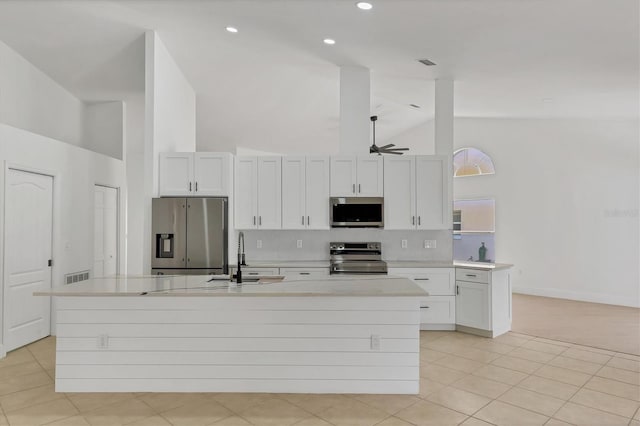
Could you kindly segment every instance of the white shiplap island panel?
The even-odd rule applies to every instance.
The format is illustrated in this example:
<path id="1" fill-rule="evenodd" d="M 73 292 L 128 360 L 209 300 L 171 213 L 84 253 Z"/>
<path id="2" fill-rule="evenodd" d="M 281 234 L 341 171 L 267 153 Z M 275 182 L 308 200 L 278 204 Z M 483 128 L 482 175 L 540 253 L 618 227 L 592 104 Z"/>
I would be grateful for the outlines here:
<path id="1" fill-rule="evenodd" d="M 105 282 L 94 283 L 100 295 L 91 295 L 90 286 L 80 292 L 76 287 L 64 296 L 60 288 L 50 292 L 58 296 L 57 327 L 56 392 L 210 392 L 419 393 L 419 297 L 421 290 L 407 280 L 395 278 L 363 277 L 352 280 L 341 276 L 341 281 L 336 279 L 291 281 L 288 296 L 282 295 L 287 283 L 242 286 L 242 297 L 216 297 L 217 289 L 206 288 L 201 295 L 190 284 L 187 298 L 181 290 L 154 293 L 138 288 L 110 295 L 105 293 Z M 346 280 L 361 294 L 356 297 L 349 292 L 327 293 L 325 286 L 317 292 L 309 291 L 313 284 L 331 286 Z M 269 285 L 278 294 L 268 298 Z M 295 292 L 304 287 L 304 293 Z"/>

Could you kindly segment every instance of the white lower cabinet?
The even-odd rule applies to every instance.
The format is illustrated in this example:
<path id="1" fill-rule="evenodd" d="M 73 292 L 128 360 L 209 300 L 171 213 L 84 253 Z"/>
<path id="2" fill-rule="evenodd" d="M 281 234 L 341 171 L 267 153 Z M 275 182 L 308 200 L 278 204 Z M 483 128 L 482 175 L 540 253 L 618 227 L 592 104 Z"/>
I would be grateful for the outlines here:
<path id="1" fill-rule="evenodd" d="M 329 276 L 330 272 L 328 267 L 324 268 L 320 267 L 305 268 L 293 267 L 286 268 L 279 268 L 279 274 L 292 279 L 296 277 L 320 277 Z"/>
<path id="2" fill-rule="evenodd" d="M 489 330 L 491 326 L 489 309 L 490 305 L 489 283 L 477 283 L 460 281 L 456 281 L 456 305 L 457 311 L 456 324 L 480 329 Z"/>
<path id="3" fill-rule="evenodd" d="M 404 277 L 411 279 L 422 288 L 429 293 L 429 296 L 421 300 L 421 329 L 426 330 L 454 330 L 456 321 L 455 272 L 455 268 L 390 268 L 388 272 L 392 275 Z"/>
<path id="4" fill-rule="evenodd" d="M 511 275 L 509 269 L 494 271 L 481 270 L 466 268 L 456 268 L 456 325 L 458 330 L 488 337 L 495 337 L 510 331 L 512 318 L 512 300 Z"/>
<path id="5" fill-rule="evenodd" d="M 275 276 L 279 275 L 279 268 L 275 268 L 253 267 L 248 266 L 241 268 L 243 276 Z M 230 274 L 236 274 L 236 267 L 230 267 Z"/>

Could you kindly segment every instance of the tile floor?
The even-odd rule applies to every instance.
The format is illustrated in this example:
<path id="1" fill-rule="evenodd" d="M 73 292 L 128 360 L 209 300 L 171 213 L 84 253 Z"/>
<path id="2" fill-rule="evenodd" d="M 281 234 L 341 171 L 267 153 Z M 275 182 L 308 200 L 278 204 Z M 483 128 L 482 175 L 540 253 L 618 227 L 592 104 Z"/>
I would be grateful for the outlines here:
<path id="1" fill-rule="evenodd" d="M 419 395 L 319 395 L 297 394 L 169 394 L 165 393 L 69 394 L 55 393 L 53 389 L 55 339 L 48 338 L 12 352 L 0 362 L 0 425 L 144 425 L 151 426 L 174 425 L 208 425 L 227 426 L 260 425 L 286 426 L 359 425 L 365 426 L 450 425 L 480 426 L 489 425 L 523 426 L 528 425 L 613 425 L 640 426 L 640 357 L 514 333 L 509 333 L 493 340 L 454 332 L 422 332 L 421 349 L 421 391 Z"/>

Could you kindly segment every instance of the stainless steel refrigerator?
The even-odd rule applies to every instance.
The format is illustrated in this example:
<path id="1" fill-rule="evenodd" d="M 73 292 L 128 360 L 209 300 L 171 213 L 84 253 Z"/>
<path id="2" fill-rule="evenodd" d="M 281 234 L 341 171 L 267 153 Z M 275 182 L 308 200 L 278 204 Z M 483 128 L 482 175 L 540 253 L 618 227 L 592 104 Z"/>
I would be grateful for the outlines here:
<path id="1" fill-rule="evenodd" d="M 227 253 L 228 237 L 228 198 L 189 198 L 153 198 L 152 203 L 152 274 L 183 274 L 187 275 L 204 274 L 228 274 L 228 257 Z"/>

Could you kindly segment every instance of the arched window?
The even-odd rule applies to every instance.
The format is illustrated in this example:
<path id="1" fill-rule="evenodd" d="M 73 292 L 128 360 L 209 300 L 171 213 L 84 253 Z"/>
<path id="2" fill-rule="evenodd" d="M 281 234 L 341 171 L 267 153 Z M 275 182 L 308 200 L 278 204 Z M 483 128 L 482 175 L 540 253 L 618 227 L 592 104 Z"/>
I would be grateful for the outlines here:
<path id="1" fill-rule="evenodd" d="M 491 159 L 487 154 L 476 148 L 469 147 L 460 149 L 454 152 L 453 161 L 454 177 L 472 176 L 492 174 L 495 174 L 495 170 L 494 165 Z"/>

